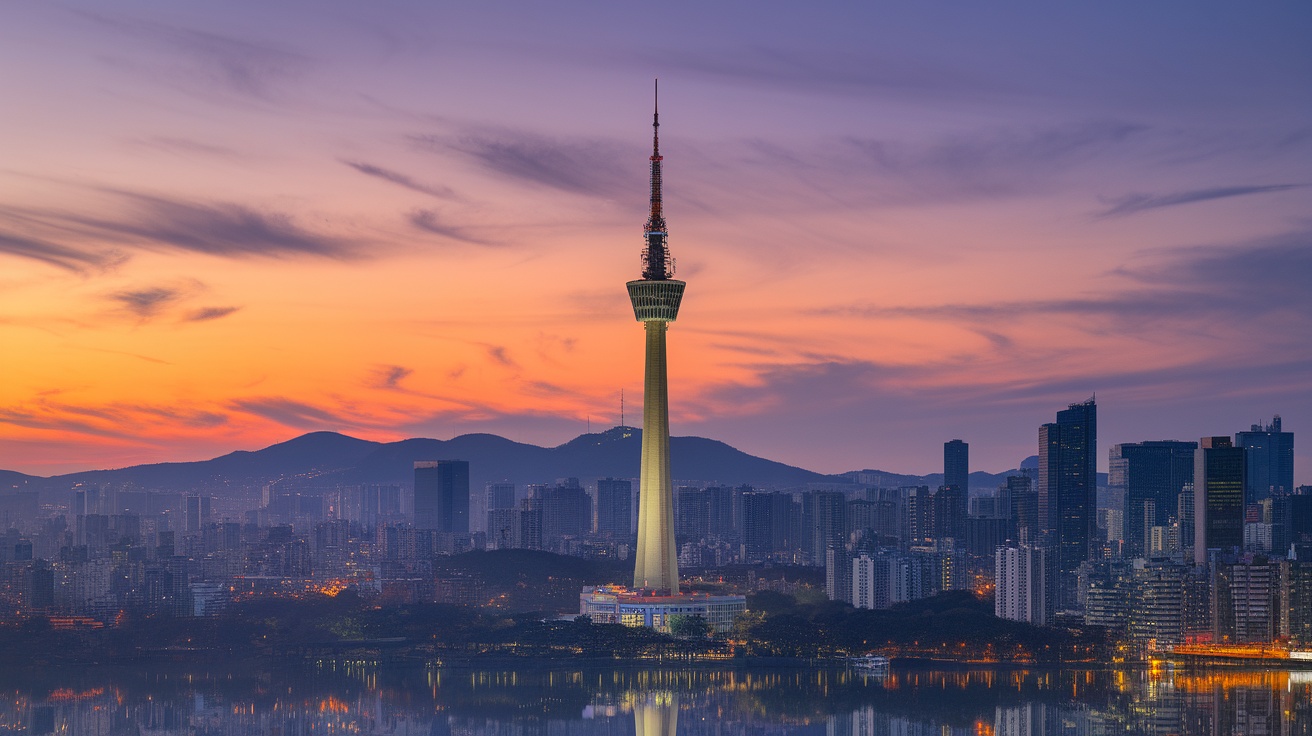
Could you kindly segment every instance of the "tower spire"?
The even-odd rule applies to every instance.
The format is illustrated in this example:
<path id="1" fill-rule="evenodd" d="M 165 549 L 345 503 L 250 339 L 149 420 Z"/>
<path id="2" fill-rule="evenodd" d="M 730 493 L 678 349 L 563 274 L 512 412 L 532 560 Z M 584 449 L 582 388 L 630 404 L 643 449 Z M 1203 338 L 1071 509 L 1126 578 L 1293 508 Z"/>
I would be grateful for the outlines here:
<path id="1" fill-rule="evenodd" d="M 659 151 L 659 129 L 658 80 L 656 80 L 654 90 L 653 134 L 653 152 L 650 158 L 650 214 L 645 227 L 645 235 L 646 245 L 643 252 L 643 280 L 667 280 L 673 275 L 674 265 L 667 248 L 667 228 L 663 213 L 661 163 L 663 159 Z"/>

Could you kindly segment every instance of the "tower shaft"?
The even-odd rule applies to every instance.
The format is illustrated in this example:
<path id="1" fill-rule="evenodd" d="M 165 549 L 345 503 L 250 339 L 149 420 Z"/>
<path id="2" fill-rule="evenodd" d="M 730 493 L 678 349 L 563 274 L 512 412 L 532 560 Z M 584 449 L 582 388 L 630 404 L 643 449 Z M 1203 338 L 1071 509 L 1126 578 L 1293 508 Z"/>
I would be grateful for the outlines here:
<path id="1" fill-rule="evenodd" d="M 663 320 L 646 320 L 644 324 L 646 336 L 643 427 L 640 475 L 640 500 L 634 580 L 635 588 L 678 593 L 677 552 L 675 542 L 673 498 L 669 456 L 668 388 L 666 345 L 667 322 Z"/>

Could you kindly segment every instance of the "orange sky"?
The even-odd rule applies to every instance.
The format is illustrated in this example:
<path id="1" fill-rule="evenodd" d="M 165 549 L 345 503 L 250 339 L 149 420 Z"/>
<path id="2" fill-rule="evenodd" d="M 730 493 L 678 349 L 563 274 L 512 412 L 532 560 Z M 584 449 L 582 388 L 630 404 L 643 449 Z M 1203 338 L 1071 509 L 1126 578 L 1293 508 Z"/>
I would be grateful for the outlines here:
<path id="1" fill-rule="evenodd" d="M 752 453 L 830 473 L 870 466 L 903 473 L 939 471 L 944 439 L 969 440 L 975 468 L 1003 471 L 1034 451 L 1036 427 L 1065 405 L 1098 392 L 1103 449 L 1118 442 L 1231 433 L 1278 412 L 1296 433 L 1312 415 L 1309 335 L 1309 86 L 1308 13 L 1176 20 L 1148 12 L 1131 31 L 1107 17 L 975 19 L 834 9 L 811 16 L 768 6 L 752 21 L 674 6 L 655 37 L 633 40 L 625 12 L 504 15 L 492 9 L 455 13 L 410 3 L 226 8 L 127 3 L 108 13 L 95 6 L 10 8 L 0 23 L 0 133 L 7 142 L 0 178 L 0 467 L 41 474 L 221 454 L 324 428 L 379 440 L 485 431 L 547 445 L 617 422 L 621 388 L 637 421 L 642 341 L 622 285 L 639 272 L 651 77 L 660 75 L 670 244 L 689 292 L 670 339 L 673 432 L 719 438 Z M 1236 58 L 1214 59 L 1220 33 Z"/>

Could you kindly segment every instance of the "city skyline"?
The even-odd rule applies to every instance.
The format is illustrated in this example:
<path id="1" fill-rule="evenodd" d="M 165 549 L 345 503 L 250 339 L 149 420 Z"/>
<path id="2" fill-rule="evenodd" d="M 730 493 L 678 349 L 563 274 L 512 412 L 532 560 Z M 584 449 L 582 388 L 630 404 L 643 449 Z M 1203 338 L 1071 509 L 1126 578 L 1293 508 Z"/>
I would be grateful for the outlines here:
<path id="1" fill-rule="evenodd" d="M 399 2 L 382 14 L 342 5 L 225 9 L 128 4 L 9 8 L 0 27 L 0 63 L 31 71 L 0 82 L 12 112 L 0 124 L 13 153 L 0 173 L 0 328 L 6 335 L 0 403 L 0 467 L 38 474 L 210 457 L 326 428 L 378 441 L 485 431 L 548 446 L 618 422 L 620 390 L 633 398 L 642 384 L 622 289 L 607 287 L 632 274 L 642 184 L 632 132 L 645 121 L 650 77 L 660 76 L 677 125 L 664 144 L 678 154 L 667 205 L 677 211 L 682 273 L 697 277 L 696 304 L 671 347 L 672 433 L 713 437 L 756 455 L 830 474 L 869 467 L 916 474 L 938 469 L 942 443 L 957 436 L 972 445 L 971 466 L 998 472 L 1035 453 L 1034 430 L 1061 407 L 1098 393 L 1098 470 L 1115 444 L 1235 434 L 1278 413 L 1296 434 L 1312 419 L 1312 350 L 1301 337 L 1312 324 L 1302 292 L 1312 267 L 1307 210 L 1312 13 L 1305 9 L 1162 6 L 1041 13 L 958 8 L 947 19 L 927 10 L 798 10 L 769 5 L 752 17 L 675 6 L 656 20 L 624 13 L 441 11 Z M 1312 482 L 1307 444 L 1295 448 L 1295 485 Z M 649 20 L 663 33 L 635 44 L 632 29 Z"/>

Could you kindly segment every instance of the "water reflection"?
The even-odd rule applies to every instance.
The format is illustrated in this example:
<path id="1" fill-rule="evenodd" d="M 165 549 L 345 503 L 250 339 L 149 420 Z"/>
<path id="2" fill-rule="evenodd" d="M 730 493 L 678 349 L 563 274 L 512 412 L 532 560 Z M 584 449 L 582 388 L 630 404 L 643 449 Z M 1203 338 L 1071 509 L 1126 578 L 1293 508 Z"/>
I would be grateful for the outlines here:
<path id="1" fill-rule="evenodd" d="M 636 736 L 673 736 L 677 733 L 678 713 L 678 696 L 670 691 L 658 691 L 636 695 L 633 707 Z"/>
<path id="2" fill-rule="evenodd" d="M 276 668 L 107 667 L 0 673 L 0 734 L 396 734 L 455 734 L 509 736 L 536 734 L 620 734 L 640 736 L 763 734 L 812 734 L 816 736 L 935 735 L 1053 736 L 1071 734 L 1222 734 L 1273 735 L 1312 734 L 1312 673 L 1273 671 L 1188 672 L 1095 670 L 942 670 L 897 668 L 879 679 L 828 668 L 759 669 L 699 668 L 648 669 L 530 667 L 467 669 L 359 661 Z"/>

